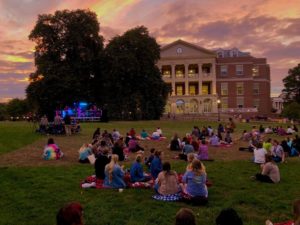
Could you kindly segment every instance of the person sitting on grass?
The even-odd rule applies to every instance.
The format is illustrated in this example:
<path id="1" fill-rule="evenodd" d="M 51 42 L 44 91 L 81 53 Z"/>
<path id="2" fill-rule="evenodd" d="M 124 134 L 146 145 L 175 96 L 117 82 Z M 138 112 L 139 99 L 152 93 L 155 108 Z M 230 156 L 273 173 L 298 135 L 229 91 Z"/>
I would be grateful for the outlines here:
<path id="1" fill-rule="evenodd" d="M 272 142 L 271 144 L 272 140 L 271 138 L 268 138 L 267 141 L 263 142 L 263 148 L 270 154 L 271 154 Z"/>
<path id="2" fill-rule="evenodd" d="M 175 225 L 196 225 L 196 221 L 195 216 L 192 210 L 187 208 L 181 208 L 176 214 L 176 218 Z"/>
<path id="3" fill-rule="evenodd" d="M 149 135 L 145 130 L 144 128 L 140 134 L 141 139 L 144 140 L 148 139 L 149 137 Z"/>
<path id="4" fill-rule="evenodd" d="M 204 165 L 198 159 L 194 159 L 192 162 L 192 171 L 186 171 L 182 179 L 184 185 L 182 185 L 183 191 L 183 193 L 191 198 L 195 197 L 199 197 L 203 199 L 206 203 L 207 202 L 208 194 L 207 186 L 206 185 L 206 181 L 207 177 Z"/>
<path id="5" fill-rule="evenodd" d="M 158 175 L 162 170 L 162 160 L 161 162 L 162 152 L 160 150 L 156 150 L 154 154 L 154 158 L 151 163 L 150 168 L 151 174 L 153 179 L 156 179 Z"/>
<path id="6" fill-rule="evenodd" d="M 253 152 L 254 154 L 254 163 L 259 164 L 264 164 L 265 162 L 265 160 L 267 152 L 263 147 L 263 144 L 260 142 L 259 142 L 256 147 Z"/>
<path id="7" fill-rule="evenodd" d="M 225 144 L 232 144 L 233 143 L 231 135 L 231 133 L 228 129 L 228 131 L 226 131 L 226 134 L 224 140 Z"/>
<path id="8" fill-rule="evenodd" d="M 195 158 L 195 154 L 193 153 L 189 153 L 187 156 L 187 160 L 188 164 L 186 168 L 186 171 L 192 171 L 192 162 Z"/>
<path id="9" fill-rule="evenodd" d="M 179 138 L 177 134 L 178 133 L 175 133 L 170 143 L 170 150 L 173 151 L 177 151 L 181 150 L 181 143 Z"/>
<path id="10" fill-rule="evenodd" d="M 60 159 L 62 158 L 64 154 L 63 153 L 55 143 L 53 138 L 49 138 L 47 144 L 44 149 L 43 159 L 44 158 L 46 160 L 56 159 Z"/>
<path id="11" fill-rule="evenodd" d="M 201 146 L 200 144 L 197 158 L 200 160 L 208 160 L 208 147 L 205 140 L 202 140 L 201 142 Z"/>
<path id="12" fill-rule="evenodd" d="M 234 209 L 230 208 L 226 209 L 223 209 L 220 213 L 216 219 L 216 225 L 243 225 L 243 221 L 242 220 Z"/>
<path id="13" fill-rule="evenodd" d="M 281 223 L 275 223 L 274 225 L 300 225 L 300 200 L 296 200 L 295 202 L 294 200 L 293 207 L 293 213 L 294 219 L 291 221 L 289 221 Z M 269 220 L 268 220 L 264 223 L 267 225 L 272 225 L 274 224 Z"/>
<path id="14" fill-rule="evenodd" d="M 171 166 L 169 162 L 165 162 L 164 164 L 163 162 L 162 170 L 159 174 L 155 182 L 156 182 L 155 187 L 154 187 L 156 192 L 161 195 L 172 195 L 177 193 L 180 191 L 180 187 L 178 183 L 178 179 L 177 174 L 176 172 L 171 170 Z"/>
<path id="15" fill-rule="evenodd" d="M 89 144 L 85 143 L 87 144 L 83 144 L 81 148 L 79 150 L 79 162 L 82 163 L 90 163 L 89 158 L 88 160 L 88 155 L 89 157 L 92 153 L 93 154 L 92 150 Z"/>
<path id="16" fill-rule="evenodd" d="M 179 154 L 179 158 L 185 160 L 186 162 L 187 158 L 187 155 L 190 153 L 194 153 L 194 148 L 187 139 L 185 143 L 185 144 L 182 150 L 182 152 L 183 153 Z"/>
<path id="17" fill-rule="evenodd" d="M 108 149 L 104 149 L 98 156 L 96 159 L 95 164 L 95 172 L 97 179 L 104 180 L 105 176 L 105 168 L 108 163 L 110 163 L 111 159 L 108 155 L 109 152 Z"/>
<path id="18" fill-rule="evenodd" d="M 152 178 L 149 176 L 145 175 L 143 171 L 143 167 L 141 163 L 142 161 L 142 155 L 140 154 L 138 154 L 135 161 L 132 165 L 130 169 L 130 178 L 132 183 L 139 182 L 146 182 L 150 180 Z"/>
<path id="19" fill-rule="evenodd" d="M 125 159 L 124 150 L 123 152 L 124 146 L 123 139 L 121 138 L 119 139 L 115 142 L 113 147 L 112 150 L 112 154 L 117 154 L 119 158 L 119 161 L 124 161 Z"/>
<path id="20" fill-rule="evenodd" d="M 145 159 L 145 165 L 150 169 L 151 164 L 154 158 L 155 148 L 151 148 L 150 151 L 150 156 L 149 157 Z"/>
<path id="21" fill-rule="evenodd" d="M 284 162 L 285 158 L 285 154 L 283 149 L 282 147 L 277 140 L 273 140 L 273 145 L 271 149 L 272 154 L 273 158 L 274 161 L 278 163 L 280 162 Z"/>
<path id="22" fill-rule="evenodd" d="M 141 147 L 138 142 L 136 138 L 134 137 L 136 136 L 132 136 L 132 140 L 131 138 L 128 144 L 128 147 L 129 151 L 134 152 L 141 151 L 139 150 L 144 151 L 144 148 Z"/>
<path id="23" fill-rule="evenodd" d="M 59 225 L 83 225 L 83 209 L 80 203 L 74 202 L 66 205 L 59 210 L 56 216 L 56 224 Z"/>
<path id="24" fill-rule="evenodd" d="M 270 155 L 266 155 L 266 164 L 262 165 L 262 171 L 261 173 L 257 173 L 254 178 L 259 181 L 269 183 L 278 183 L 280 180 L 280 174 L 279 169 L 275 162 L 273 161 L 273 157 Z"/>
<path id="25" fill-rule="evenodd" d="M 209 140 L 209 143 L 213 146 L 218 147 L 220 144 L 220 139 L 217 135 L 213 133 Z"/>
<path id="26" fill-rule="evenodd" d="M 111 160 L 110 163 L 105 166 L 105 175 L 104 184 L 103 186 L 107 188 L 125 188 L 126 186 L 124 179 L 125 172 L 124 172 L 122 167 L 118 164 L 118 155 L 114 154 L 111 156 Z"/>

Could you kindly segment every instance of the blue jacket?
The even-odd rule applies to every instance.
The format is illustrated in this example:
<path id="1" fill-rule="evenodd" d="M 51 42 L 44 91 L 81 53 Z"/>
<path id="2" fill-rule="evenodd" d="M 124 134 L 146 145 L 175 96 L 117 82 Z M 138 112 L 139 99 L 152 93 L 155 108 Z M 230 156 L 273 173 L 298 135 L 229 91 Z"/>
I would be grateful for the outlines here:
<path id="1" fill-rule="evenodd" d="M 124 178 L 124 173 L 120 166 L 119 165 L 115 165 L 112 174 L 112 179 L 111 183 L 109 180 L 109 176 L 108 171 L 105 171 L 104 187 L 113 188 L 125 188 L 126 186 L 126 185 L 123 178 Z"/>
<path id="2" fill-rule="evenodd" d="M 131 167 L 130 170 L 131 183 L 132 182 L 136 182 L 143 181 L 144 179 L 143 169 L 141 164 L 137 162 L 134 162 Z"/>
<path id="3" fill-rule="evenodd" d="M 151 163 L 150 168 L 151 174 L 154 179 L 156 179 L 158 175 L 162 170 L 162 163 L 160 158 L 155 156 Z"/>
<path id="4" fill-rule="evenodd" d="M 203 173 L 202 175 L 198 176 L 197 177 L 193 171 L 187 171 L 184 175 L 182 179 L 183 182 L 187 184 L 187 188 L 186 189 L 188 194 L 194 197 L 196 196 L 200 196 L 207 197 L 208 195 L 208 193 L 206 185 L 206 174 Z"/>

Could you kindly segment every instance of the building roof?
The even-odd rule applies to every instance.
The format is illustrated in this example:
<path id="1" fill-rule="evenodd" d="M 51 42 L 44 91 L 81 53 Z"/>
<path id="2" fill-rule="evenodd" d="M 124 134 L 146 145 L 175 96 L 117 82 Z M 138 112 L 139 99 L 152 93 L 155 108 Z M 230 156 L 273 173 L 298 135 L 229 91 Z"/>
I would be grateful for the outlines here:
<path id="1" fill-rule="evenodd" d="M 184 41 L 180 39 L 179 39 L 175 41 L 162 47 L 161 49 L 162 51 L 170 48 L 178 44 L 181 44 L 195 49 L 206 53 L 209 54 L 216 56 L 216 52 L 214 51 L 209 50 L 207 49 L 194 44 L 192 44 L 188 42 Z"/>

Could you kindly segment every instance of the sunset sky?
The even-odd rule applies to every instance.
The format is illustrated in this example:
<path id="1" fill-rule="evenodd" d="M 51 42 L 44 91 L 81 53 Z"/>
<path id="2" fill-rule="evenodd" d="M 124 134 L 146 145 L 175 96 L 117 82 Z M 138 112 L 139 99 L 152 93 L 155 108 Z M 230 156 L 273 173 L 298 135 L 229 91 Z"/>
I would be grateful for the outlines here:
<path id="1" fill-rule="evenodd" d="M 266 57 L 271 67 L 271 73 L 272 85 L 271 92 L 273 96 L 279 94 L 283 87 L 282 78 L 286 76 L 288 69 L 296 66 L 300 61 L 300 0 L 162 0 L 60 0 L 0 0 L 0 103 L 16 97 L 25 98 L 25 89 L 28 84 L 27 78 L 29 73 L 34 71 L 33 53 L 34 43 L 28 40 L 28 35 L 33 28 L 39 14 L 53 13 L 57 10 L 68 9 L 89 9 L 97 13 L 100 24 L 100 30 L 106 41 L 112 37 L 139 25 L 144 25 L 148 28 L 152 36 L 156 37 L 159 44 L 163 45 L 179 39 L 196 44 L 208 49 L 236 47 L 243 51 L 249 51 L 254 57 Z"/>

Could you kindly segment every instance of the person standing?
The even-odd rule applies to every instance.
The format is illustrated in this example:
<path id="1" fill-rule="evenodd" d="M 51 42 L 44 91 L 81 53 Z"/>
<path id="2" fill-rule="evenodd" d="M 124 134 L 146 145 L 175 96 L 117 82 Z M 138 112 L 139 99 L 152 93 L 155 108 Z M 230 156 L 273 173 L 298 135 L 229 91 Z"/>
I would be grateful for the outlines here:
<path id="1" fill-rule="evenodd" d="M 69 114 L 67 112 L 64 118 L 65 130 L 67 136 L 70 136 L 71 134 L 71 118 Z"/>

